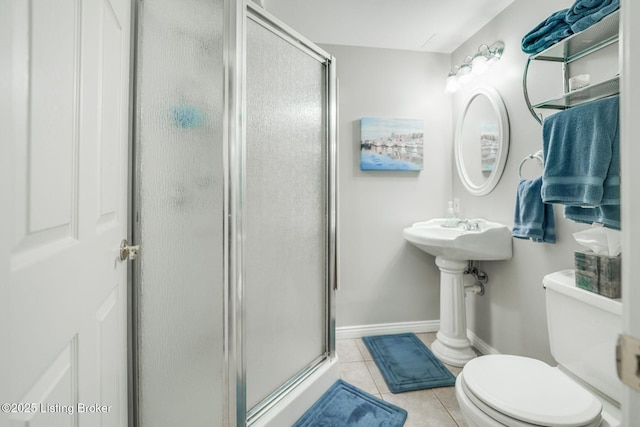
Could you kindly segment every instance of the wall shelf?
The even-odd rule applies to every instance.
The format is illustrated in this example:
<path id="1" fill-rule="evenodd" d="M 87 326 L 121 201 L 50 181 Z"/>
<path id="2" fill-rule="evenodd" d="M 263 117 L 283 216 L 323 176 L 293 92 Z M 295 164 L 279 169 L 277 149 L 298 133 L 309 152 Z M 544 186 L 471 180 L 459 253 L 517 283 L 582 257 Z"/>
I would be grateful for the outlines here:
<path id="1" fill-rule="evenodd" d="M 549 47 L 543 51 L 529 57 L 523 75 L 523 90 L 527 106 L 535 119 L 542 125 L 542 120 L 533 109 L 553 109 L 560 110 L 570 108 L 582 104 L 615 95 L 619 93 L 619 75 L 574 91 L 568 92 L 568 69 L 567 64 L 587 56 L 603 48 L 619 41 L 619 26 L 620 12 L 617 10 L 590 27 L 563 40 Z M 529 67 L 532 61 L 545 61 L 562 63 L 565 93 L 559 97 L 535 104 L 531 104 L 527 88 L 527 78 Z"/>
<path id="2" fill-rule="evenodd" d="M 541 52 L 531 56 L 532 60 L 539 60 L 569 63 L 592 53 L 618 41 L 619 35 L 619 9 L 604 18 L 596 24 L 553 45 Z"/>
<path id="3" fill-rule="evenodd" d="M 619 93 L 619 75 L 611 79 L 595 84 L 567 93 L 560 97 L 541 102 L 532 106 L 532 108 L 559 109 L 560 110 L 569 108 L 599 99 L 605 98 Z"/>

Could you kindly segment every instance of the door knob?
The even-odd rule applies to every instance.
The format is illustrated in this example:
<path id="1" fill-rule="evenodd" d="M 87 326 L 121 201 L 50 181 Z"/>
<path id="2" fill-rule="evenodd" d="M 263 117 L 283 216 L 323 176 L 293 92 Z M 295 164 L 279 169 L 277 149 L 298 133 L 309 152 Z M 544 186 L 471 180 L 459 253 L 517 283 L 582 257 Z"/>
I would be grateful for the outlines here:
<path id="1" fill-rule="evenodd" d="M 140 245 L 130 245 L 126 239 L 123 239 L 120 246 L 120 260 L 123 261 L 129 258 L 129 260 L 134 260 L 138 256 L 140 249 Z"/>

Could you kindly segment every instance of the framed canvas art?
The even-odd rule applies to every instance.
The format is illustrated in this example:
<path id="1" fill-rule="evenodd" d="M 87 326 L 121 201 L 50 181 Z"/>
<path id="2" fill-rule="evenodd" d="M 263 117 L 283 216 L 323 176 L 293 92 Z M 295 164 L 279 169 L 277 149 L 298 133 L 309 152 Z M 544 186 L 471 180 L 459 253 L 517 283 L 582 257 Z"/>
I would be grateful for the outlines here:
<path id="1" fill-rule="evenodd" d="M 360 144 L 361 148 L 360 167 L 363 171 L 377 170 L 398 171 L 422 171 L 423 156 L 424 122 L 420 119 L 396 119 L 374 118 L 361 118 L 361 137 Z"/>

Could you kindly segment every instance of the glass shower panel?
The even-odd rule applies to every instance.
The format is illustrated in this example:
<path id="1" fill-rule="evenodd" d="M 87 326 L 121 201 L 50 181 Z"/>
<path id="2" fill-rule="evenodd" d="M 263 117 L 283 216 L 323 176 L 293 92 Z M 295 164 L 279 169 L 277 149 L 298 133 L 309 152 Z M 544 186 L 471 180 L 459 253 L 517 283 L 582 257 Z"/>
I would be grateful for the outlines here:
<path id="1" fill-rule="evenodd" d="M 327 327 L 327 143 L 326 120 L 326 68 L 325 64 L 250 18 L 246 28 L 246 112 L 244 254 L 244 295 L 245 305 L 247 408 L 254 408 L 297 374 L 325 356 Z"/>
<path id="2" fill-rule="evenodd" d="M 225 402 L 223 375 L 223 163 L 223 0 L 146 0 L 138 2 L 137 109 L 134 182 L 136 195 L 135 242 L 141 244 L 141 253 L 136 261 L 135 310 L 137 359 L 136 364 L 139 427 L 209 426 L 222 425 Z"/>

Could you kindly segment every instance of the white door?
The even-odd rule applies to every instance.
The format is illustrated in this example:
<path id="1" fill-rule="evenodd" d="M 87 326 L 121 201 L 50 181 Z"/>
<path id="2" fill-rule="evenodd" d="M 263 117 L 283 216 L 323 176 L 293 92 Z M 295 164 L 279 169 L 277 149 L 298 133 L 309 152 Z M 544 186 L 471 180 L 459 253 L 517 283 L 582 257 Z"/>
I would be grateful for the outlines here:
<path id="1" fill-rule="evenodd" d="M 127 264 L 118 260 L 120 242 L 128 233 L 129 72 L 131 3 L 127 0 L 2 0 L 0 7 L 0 64 L 2 128 L 0 150 L 0 340 L 0 426 L 127 426 Z"/>

